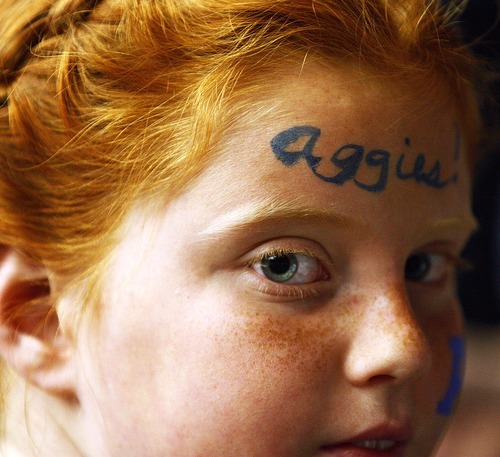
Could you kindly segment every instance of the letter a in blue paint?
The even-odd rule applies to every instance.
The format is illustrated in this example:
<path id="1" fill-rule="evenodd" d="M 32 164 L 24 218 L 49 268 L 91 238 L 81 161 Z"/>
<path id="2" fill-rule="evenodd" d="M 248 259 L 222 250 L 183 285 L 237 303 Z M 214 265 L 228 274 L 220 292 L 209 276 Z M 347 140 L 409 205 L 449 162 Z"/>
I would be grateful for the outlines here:
<path id="1" fill-rule="evenodd" d="M 465 347 L 463 337 L 451 337 L 449 343 L 449 345 L 453 355 L 452 372 L 449 387 L 443 399 L 438 404 L 437 409 L 437 413 L 441 415 L 448 416 L 452 413 L 455 401 L 459 394 L 462 386 L 462 367 L 465 356 Z"/>
<path id="2" fill-rule="evenodd" d="M 320 129 L 310 126 L 293 127 L 278 134 L 271 141 L 271 147 L 276 157 L 285 165 L 290 167 L 296 164 L 300 159 L 304 158 L 310 168 L 314 171 L 321 160 L 319 157 L 315 157 L 313 153 L 314 147 L 321 133 Z M 293 144 L 302 139 L 308 139 L 301 151 L 293 151 Z"/>

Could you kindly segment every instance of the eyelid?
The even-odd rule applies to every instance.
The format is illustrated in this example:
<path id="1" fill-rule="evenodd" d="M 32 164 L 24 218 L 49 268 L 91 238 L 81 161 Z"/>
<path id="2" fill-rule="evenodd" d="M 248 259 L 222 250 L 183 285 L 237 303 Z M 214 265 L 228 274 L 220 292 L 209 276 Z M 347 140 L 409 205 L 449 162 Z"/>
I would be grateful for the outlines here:
<path id="1" fill-rule="evenodd" d="M 308 249 L 294 248 L 270 248 L 265 250 L 245 262 L 245 265 L 249 267 L 255 264 L 260 262 L 266 258 L 272 256 L 282 256 L 287 254 L 304 255 L 310 257 L 315 258 L 321 262 L 321 263 L 325 263 L 325 258 L 315 253 Z M 328 261 L 326 258 L 326 262 Z"/>
<path id="2" fill-rule="evenodd" d="M 451 265 L 451 275 L 454 281 L 457 281 L 461 274 L 474 269 L 474 267 L 472 263 L 459 255 L 445 254 L 446 261 Z"/>
<path id="3" fill-rule="evenodd" d="M 452 265 L 457 272 L 465 271 L 473 269 L 473 264 L 469 260 L 465 258 L 459 253 L 451 252 L 445 249 L 432 248 L 424 249 L 420 252 L 426 253 L 430 255 L 438 255 L 443 257 L 446 261 Z"/>
<path id="4" fill-rule="evenodd" d="M 245 269 L 249 269 L 269 256 L 291 254 L 308 256 L 317 260 L 325 271 L 326 275 L 325 279 L 305 284 L 297 283 L 277 283 L 259 275 L 252 270 L 247 278 L 247 285 L 253 285 L 256 291 L 268 297 L 281 300 L 302 301 L 312 298 L 316 298 L 327 294 L 327 289 L 330 290 L 332 286 L 329 280 L 332 276 L 331 271 L 333 263 L 327 254 L 319 244 L 315 248 L 303 246 L 299 246 L 299 244 L 309 244 L 314 245 L 318 243 L 305 239 L 296 238 L 287 239 L 275 239 L 264 243 L 243 257 L 242 264 Z"/>
<path id="5" fill-rule="evenodd" d="M 290 237 L 277 238 L 262 242 L 256 247 L 246 254 L 242 259 L 243 263 L 247 268 L 261 261 L 268 256 L 292 254 L 309 256 L 318 260 L 326 270 L 330 270 L 334 268 L 334 263 L 323 247 L 318 243 L 310 239 L 290 236 Z"/>

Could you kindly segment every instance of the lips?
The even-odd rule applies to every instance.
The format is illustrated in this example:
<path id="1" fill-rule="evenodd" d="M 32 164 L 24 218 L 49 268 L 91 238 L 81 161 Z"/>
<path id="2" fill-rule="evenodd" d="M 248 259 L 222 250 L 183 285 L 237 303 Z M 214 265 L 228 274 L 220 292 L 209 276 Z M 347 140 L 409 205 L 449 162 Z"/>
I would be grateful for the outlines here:
<path id="1" fill-rule="evenodd" d="M 390 440 L 370 440 L 366 442 L 341 444 L 337 445 L 325 446 L 321 449 L 322 453 L 325 457 L 403 457 L 405 453 L 405 442 L 397 442 Z"/>
<path id="2" fill-rule="evenodd" d="M 369 440 L 367 441 L 350 443 L 353 445 L 357 447 L 378 450 L 389 450 L 393 448 L 397 443 L 396 441 L 392 440 Z"/>
<path id="3" fill-rule="evenodd" d="M 406 446 L 411 437 L 410 427 L 405 425 L 396 426 L 385 425 L 374 427 L 341 442 L 323 446 L 321 447 L 322 455 L 330 457 L 404 457 Z"/>

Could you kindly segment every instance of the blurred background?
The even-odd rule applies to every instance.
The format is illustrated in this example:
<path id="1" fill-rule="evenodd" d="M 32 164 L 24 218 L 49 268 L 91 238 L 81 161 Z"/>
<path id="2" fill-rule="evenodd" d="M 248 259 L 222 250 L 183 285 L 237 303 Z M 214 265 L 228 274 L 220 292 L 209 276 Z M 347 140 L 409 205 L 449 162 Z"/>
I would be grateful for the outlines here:
<path id="1" fill-rule="evenodd" d="M 483 103 L 482 109 L 485 125 L 485 134 L 481 147 L 481 157 L 476 172 L 473 200 L 474 212 L 480 223 L 480 229 L 472 238 L 465 251 L 465 257 L 473 264 L 473 269 L 462 274 L 459 279 L 459 290 L 467 323 L 467 357 L 463 393 L 450 428 L 438 452 L 436 457 L 500 457 L 500 108 L 500 84 L 497 77 L 487 77 L 482 88 Z M 469 0 L 461 18 L 460 24 L 465 40 L 479 56 L 485 59 L 493 74 L 500 71 L 500 0 Z"/>

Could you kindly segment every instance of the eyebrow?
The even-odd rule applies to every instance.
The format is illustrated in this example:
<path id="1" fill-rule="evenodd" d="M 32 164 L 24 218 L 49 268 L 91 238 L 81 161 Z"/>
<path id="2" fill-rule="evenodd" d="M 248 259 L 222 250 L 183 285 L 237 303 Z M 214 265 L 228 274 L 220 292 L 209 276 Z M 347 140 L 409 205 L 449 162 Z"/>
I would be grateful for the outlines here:
<path id="1" fill-rule="evenodd" d="M 218 217 L 199 233 L 201 240 L 216 238 L 237 230 L 241 230 L 277 220 L 306 220 L 310 223 L 316 222 L 333 224 L 339 227 L 365 226 L 369 223 L 362 218 L 354 219 L 333 209 L 321 209 L 296 201 L 277 201 L 270 199 L 264 199 L 257 202 L 251 202 L 240 206 Z M 479 224 L 470 211 L 456 216 L 447 217 L 433 221 L 427 226 L 427 232 L 437 234 L 459 230 L 464 232 L 471 233 L 477 230 Z"/>
<path id="2" fill-rule="evenodd" d="M 478 221 L 469 211 L 460 216 L 454 217 L 445 218 L 434 221 L 431 225 L 431 230 L 436 232 L 451 231 L 459 229 L 465 230 L 469 233 L 477 232 L 478 226 Z"/>
<path id="3" fill-rule="evenodd" d="M 328 223 L 332 223 L 338 226 L 349 226 L 361 223 L 347 216 L 333 210 L 324 210 L 309 206 L 302 203 L 291 201 L 282 201 L 278 202 L 271 200 L 260 200 L 262 201 L 245 204 L 216 218 L 210 225 L 200 232 L 201 238 L 213 238 L 232 231 L 236 229 L 240 229 L 279 219 L 289 220 L 298 219 Z"/>

